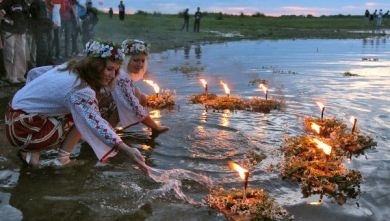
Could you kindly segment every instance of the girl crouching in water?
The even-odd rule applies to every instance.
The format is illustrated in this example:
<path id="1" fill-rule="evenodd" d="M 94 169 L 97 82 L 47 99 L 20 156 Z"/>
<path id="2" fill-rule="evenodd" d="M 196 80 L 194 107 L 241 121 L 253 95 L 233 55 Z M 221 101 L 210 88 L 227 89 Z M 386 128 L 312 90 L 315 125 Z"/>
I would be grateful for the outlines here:
<path id="1" fill-rule="evenodd" d="M 110 42 L 92 41 L 86 44 L 86 56 L 79 60 L 70 62 L 50 70 L 28 83 L 16 93 L 9 105 L 5 114 L 6 130 L 7 137 L 11 144 L 19 148 L 19 156 L 28 164 L 35 167 L 39 167 L 40 151 L 53 148 L 60 144 L 59 153 L 56 161 L 58 165 L 65 165 L 70 162 L 69 156 L 80 137 L 91 146 L 100 161 L 105 162 L 119 152 L 124 153 L 135 161 L 143 171 L 149 174 L 149 167 L 145 164 L 144 159 L 138 150 L 125 144 L 108 122 L 100 115 L 96 94 L 103 88 L 112 86 L 119 72 L 119 68 L 123 58 L 122 50 L 116 45 Z"/>

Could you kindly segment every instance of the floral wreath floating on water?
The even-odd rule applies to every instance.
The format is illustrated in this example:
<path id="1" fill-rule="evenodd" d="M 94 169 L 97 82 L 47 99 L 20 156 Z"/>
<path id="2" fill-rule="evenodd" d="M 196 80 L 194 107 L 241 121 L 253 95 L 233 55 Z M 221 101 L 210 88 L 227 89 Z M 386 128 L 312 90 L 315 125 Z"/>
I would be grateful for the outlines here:
<path id="1" fill-rule="evenodd" d="M 140 40 L 132 39 L 127 39 L 123 41 L 121 45 L 122 46 L 122 50 L 125 55 L 137 55 L 141 54 L 148 55 L 150 50 L 150 44 Z"/>
<path id="2" fill-rule="evenodd" d="M 88 57 L 102 58 L 111 60 L 120 63 L 122 62 L 124 58 L 124 54 L 119 44 L 116 44 L 110 41 L 96 40 L 90 40 L 90 41 L 86 43 L 84 51 Z"/>

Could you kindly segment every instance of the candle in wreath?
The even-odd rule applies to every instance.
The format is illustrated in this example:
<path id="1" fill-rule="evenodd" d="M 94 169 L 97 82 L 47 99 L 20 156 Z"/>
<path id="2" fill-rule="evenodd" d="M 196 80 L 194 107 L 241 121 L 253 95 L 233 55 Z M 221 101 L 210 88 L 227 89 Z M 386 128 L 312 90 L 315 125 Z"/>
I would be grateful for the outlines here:
<path id="1" fill-rule="evenodd" d="M 248 170 L 242 167 L 236 163 L 232 162 L 229 162 L 229 164 L 230 168 L 238 172 L 240 177 L 244 180 L 243 197 L 244 201 L 246 198 L 246 192 L 248 184 L 249 172 Z"/>
<path id="2" fill-rule="evenodd" d="M 157 97 L 158 97 L 159 91 L 160 93 L 160 88 L 154 81 L 150 80 L 144 80 L 144 82 L 145 82 L 153 87 L 154 90 Z"/>
<path id="3" fill-rule="evenodd" d="M 267 100 L 268 94 L 268 89 L 265 85 L 261 83 L 259 86 L 263 91 L 265 95 L 265 100 Z"/>
<path id="4" fill-rule="evenodd" d="M 325 107 L 321 102 L 317 101 L 316 103 L 319 107 L 321 111 L 321 120 L 323 120 L 323 118 Z"/>
<path id="5" fill-rule="evenodd" d="M 312 122 L 311 125 L 311 129 L 318 134 L 320 134 L 321 128 L 318 124 Z"/>
<path id="6" fill-rule="evenodd" d="M 206 80 L 204 79 L 200 79 L 200 81 L 202 84 L 205 90 L 205 95 L 207 100 L 208 94 L 208 85 Z"/>
<path id="7" fill-rule="evenodd" d="M 312 139 L 315 144 L 316 144 L 317 148 L 322 149 L 323 151 L 326 155 L 330 155 L 331 151 L 332 151 L 332 147 L 324 143 L 318 139 L 316 138 L 314 138 Z"/>
<path id="8" fill-rule="evenodd" d="M 357 119 L 356 117 L 352 116 L 350 119 L 350 121 L 353 125 L 352 130 L 352 135 L 356 129 Z"/>
<path id="9" fill-rule="evenodd" d="M 230 95 L 230 90 L 226 83 L 225 83 L 222 81 L 220 81 L 220 82 L 224 89 L 225 93 L 227 96 L 228 98 Z"/>

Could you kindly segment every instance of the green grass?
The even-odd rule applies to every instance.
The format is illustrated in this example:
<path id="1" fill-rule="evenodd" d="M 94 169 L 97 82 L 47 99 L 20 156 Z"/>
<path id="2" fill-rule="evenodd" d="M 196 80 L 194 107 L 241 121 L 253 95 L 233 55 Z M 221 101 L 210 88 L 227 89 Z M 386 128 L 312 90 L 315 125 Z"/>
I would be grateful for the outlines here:
<path id="1" fill-rule="evenodd" d="M 366 24 L 362 16 L 334 16 L 312 17 L 295 16 L 265 17 L 234 16 L 224 15 L 222 19 L 218 19 L 218 14 L 205 14 L 201 21 L 201 33 L 192 33 L 193 25 L 193 18 L 190 18 L 190 23 L 189 32 L 185 32 L 179 31 L 184 20 L 177 15 L 143 14 L 127 15 L 124 21 L 119 21 L 118 16 L 110 19 L 107 14 L 99 13 L 99 22 L 96 28 L 96 36 L 104 39 L 108 39 L 119 42 L 127 38 L 133 38 L 145 40 L 151 43 L 153 52 L 161 51 L 199 42 L 216 42 L 246 39 L 277 39 L 300 38 L 365 38 L 375 35 L 371 33 L 354 33 L 349 31 L 354 30 L 374 30 L 372 25 Z M 238 36 L 227 38 L 208 31 L 216 31 L 224 33 L 237 32 L 244 36 Z M 390 28 L 390 17 L 384 20 L 383 28 Z"/>

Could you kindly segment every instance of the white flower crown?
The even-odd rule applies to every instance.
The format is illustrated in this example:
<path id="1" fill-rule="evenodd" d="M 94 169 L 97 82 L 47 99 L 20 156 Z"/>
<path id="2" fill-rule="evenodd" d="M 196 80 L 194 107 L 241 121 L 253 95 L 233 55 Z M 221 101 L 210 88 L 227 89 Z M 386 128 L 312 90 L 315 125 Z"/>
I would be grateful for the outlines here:
<path id="1" fill-rule="evenodd" d="M 122 50 L 125 55 L 134 55 L 143 54 L 147 55 L 149 54 L 150 44 L 147 43 L 143 41 L 134 39 L 126 39 L 128 40 L 124 40 L 121 45 L 122 46 Z"/>
<path id="2" fill-rule="evenodd" d="M 124 57 L 123 51 L 119 45 L 109 41 L 91 40 L 86 44 L 84 51 L 88 57 L 104 58 L 109 59 L 116 62 L 120 63 L 123 61 Z"/>

